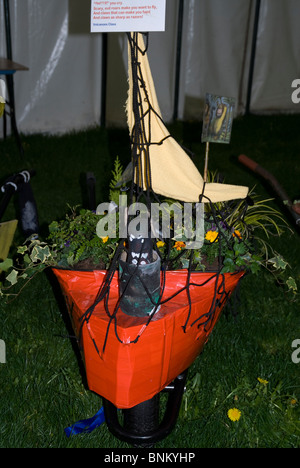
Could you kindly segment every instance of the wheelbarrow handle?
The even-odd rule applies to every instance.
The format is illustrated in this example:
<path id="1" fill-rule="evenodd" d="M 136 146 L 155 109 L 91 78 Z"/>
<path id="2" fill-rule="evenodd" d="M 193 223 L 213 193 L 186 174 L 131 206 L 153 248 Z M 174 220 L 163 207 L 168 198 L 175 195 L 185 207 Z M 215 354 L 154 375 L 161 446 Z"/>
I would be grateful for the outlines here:
<path id="1" fill-rule="evenodd" d="M 295 207 L 285 191 L 274 176 L 268 171 L 253 160 L 247 156 L 242 154 L 237 158 L 243 165 L 269 182 L 273 189 L 277 194 L 283 203 L 287 208 L 294 219 L 298 227 L 300 227 L 300 214 L 296 212 L 297 207 Z"/>
<path id="2" fill-rule="evenodd" d="M 18 191 L 19 185 L 25 182 L 29 182 L 30 180 L 36 173 L 34 169 L 26 170 L 14 174 L 5 181 L 0 188 L 0 194 L 3 194 L 0 204 L 0 221 L 4 214 L 8 204 L 14 193 Z"/>
<path id="3" fill-rule="evenodd" d="M 243 154 L 241 154 L 238 158 L 241 163 L 248 168 L 254 172 L 256 172 L 257 166 L 258 168 L 258 163 L 257 163 L 245 155 Z"/>

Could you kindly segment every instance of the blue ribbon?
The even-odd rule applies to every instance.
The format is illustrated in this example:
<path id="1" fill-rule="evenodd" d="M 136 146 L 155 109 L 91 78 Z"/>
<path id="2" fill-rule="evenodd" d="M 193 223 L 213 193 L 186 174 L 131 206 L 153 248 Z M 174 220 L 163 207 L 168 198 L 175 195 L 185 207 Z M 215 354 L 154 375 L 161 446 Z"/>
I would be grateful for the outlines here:
<path id="1" fill-rule="evenodd" d="M 68 437 L 84 432 L 88 432 L 89 433 L 91 432 L 102 424 L 105 420 L 104 408 L 102 406 L 100 409 L 92 418 L 86 419 L 81 420 L 68 427 L 64 429 L 67 436 Z"/>

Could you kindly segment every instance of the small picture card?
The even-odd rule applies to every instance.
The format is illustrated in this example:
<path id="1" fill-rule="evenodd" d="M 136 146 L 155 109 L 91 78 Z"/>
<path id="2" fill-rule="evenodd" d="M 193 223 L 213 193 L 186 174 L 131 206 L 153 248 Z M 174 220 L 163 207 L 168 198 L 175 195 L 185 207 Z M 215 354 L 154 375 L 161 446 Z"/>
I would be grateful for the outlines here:
<path id="1" fill-rule="evenodd" d="M 166 30 L 165 29 L 166 0 L 121 0 L 117 1 L 97 0 L 91 0 L 91 32 L 139 32 L 162 31 Z"/>
<path id="2" fill-rule="evenodd" d="M 207 93 L 206 95 L 204 112 L 203 117 L 202 142 L 226 143 L 230 142 L 235 102 L 234 98 L 220 96 Z"/>

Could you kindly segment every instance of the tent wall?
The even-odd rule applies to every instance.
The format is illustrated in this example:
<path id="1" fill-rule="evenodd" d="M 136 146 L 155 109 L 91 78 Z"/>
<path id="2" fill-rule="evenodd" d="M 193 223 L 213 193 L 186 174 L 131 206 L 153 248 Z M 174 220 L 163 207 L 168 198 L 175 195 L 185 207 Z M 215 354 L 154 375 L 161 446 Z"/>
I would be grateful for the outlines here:
<path id="1" fill-rule="evenodd" d="M 85 8 L 89 2 L 80 0 L 10 0 L 11 33 L 13 60 L 29 67 L 29 71 L 17 72 L 14 76 L 16 108 L 16 114 L 19 130 L 23 132 L 43 132 L 58 133 L 83 128 L 100 121 L 101 65 L 101 51 L 102 35 L 89 35 L 89 8 Z M 3 4 L 1 0 L 0 37 L 0 55 L 5 57 L 6 51 Z"/>
<path id="2" fill-rule="evenodd" d="M 16 73 L 14 77 L 17 121 L 20 132 L 28 133 L 55 133 L 81 129 L 100 124 L 103 120 L 108 125 L 126 125 L 124 107 L 127 96 L 127 41 L 125 33 L 108 33 L 107 38 L 107 69 L 103 57 L 103 35 L 89 33 L 90 0 L 10 0 L 10 7 L 13 59 L 29 67 L 29 71 Z M 182 30 L 180 72 L 177 115 L 179 119 L 202 119 L 204 94 L 208 92 L 234 97 L 237 103 L 236 114 L 244 114 L 246 107 L 256 0 L 183 0 L 184 12 L 182 20 Z M 291 99 L 293 79 L 300 78 L 300 31 L 298 24 L 300 13 L 300 0 L 261 0 L 250 106 L 250 112 L 299 112 L 300 104 L 294 104 Z M 162 114 L 166 122 L 171 121 L 174 113 L 176 64 L 179 0 L 167 0 L 166 31 L 149 34 L 149 58 Z M 0 57 L 6 54 L 3 0 L 0 4 Z M 106 77 L 105 94 L 102 94 L 103 71 Z"/>

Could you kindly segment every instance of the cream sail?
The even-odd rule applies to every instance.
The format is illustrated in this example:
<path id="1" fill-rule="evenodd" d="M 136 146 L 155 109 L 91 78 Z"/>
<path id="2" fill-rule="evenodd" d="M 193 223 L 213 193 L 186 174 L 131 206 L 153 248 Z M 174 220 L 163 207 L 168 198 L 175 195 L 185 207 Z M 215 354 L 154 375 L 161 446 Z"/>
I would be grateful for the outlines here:
<path id="1" fill-rule="evenodd" d="M 169 133 L 163 122 L 158 102 L 147 55 L 144 44 L 143 35 L 140 33 L 135 35 L 138 39 L 138 52 L 137 57 L 139 74 L 143 78 L 138 80 L 138 99 L 143 119 L 143 143 L 146 147 L 151 137 L 151 143 L 149 147 L 149 152 L 151 175 L 151 187 L 155 193 L 185 202 L 198 202 L 201 196 L 203 202 L 218 202 L 245 198 L 248 193 L 248 187 L 216 183 L 204 183 L 203 178 L 189 156 Z M 130 46 L 129 45 L 128 56 L 129 90 L 127 104 L 127 120 L 130 133 L 134 130 L 135 122 L 133 107 L 133 89 L 134 85 L 132 75 Z M 145 190 L 149 184 L 143 173 L 140 178 L 136 175 L 135 181 Z M 145 158 L 141 151 L 140 156 L 143 160 L 143 165 L 145 168 Z"/>

